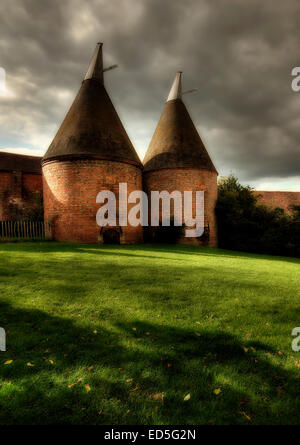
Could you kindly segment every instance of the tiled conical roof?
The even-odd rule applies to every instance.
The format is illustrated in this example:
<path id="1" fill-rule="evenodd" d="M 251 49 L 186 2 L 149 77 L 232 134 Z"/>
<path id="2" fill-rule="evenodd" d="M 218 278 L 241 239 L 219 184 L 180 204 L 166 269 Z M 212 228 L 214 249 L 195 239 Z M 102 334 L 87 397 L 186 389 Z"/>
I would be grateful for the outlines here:
<path id="1" fill-rule="evenodd" d="M 204 169 L 212 171 L 216 170 L 204 145 L 182 100 L 181 83 L 181 71 L 176 76 L 161 116 L 144 159 L 144 171 L 148 171 L 175 168 L 195 168 Z"/>
<path id="2" fill-rule="evenodd" d="M 66 159 L 91 158 L 120 161 L 141 166 L 141 163 L 137 154 L 104 87 L 103 78 L 102 43 L 98 43 L 92 58 L 86 75 L 83 81 L 80 89 L 73 103 L 52 142 L 43 158 L 43 161 L 54 159 Z"/>

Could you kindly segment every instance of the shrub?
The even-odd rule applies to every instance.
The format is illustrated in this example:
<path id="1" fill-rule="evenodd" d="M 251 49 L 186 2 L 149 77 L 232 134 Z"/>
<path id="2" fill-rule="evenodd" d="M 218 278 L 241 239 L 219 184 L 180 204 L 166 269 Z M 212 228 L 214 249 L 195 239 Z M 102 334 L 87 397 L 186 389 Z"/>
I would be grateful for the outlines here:
<path id="1" fill-rule="evenodd" d="M 258 203 L 258 196 L 254 195 L 252 187 L 241 185 L 235 176 L 231 175 L 227 178 L 223 178 L 219 183 L 218 188 L 218 199 L 216 207 L 216 213 L 218 224 L 219 246 L 223 248 L 253 252 L 295 256 L 299 256 L 300 236 L 300 206 L 293 206 L 291 215 L 286 213 L 280 208 L 271 208 Z"/>

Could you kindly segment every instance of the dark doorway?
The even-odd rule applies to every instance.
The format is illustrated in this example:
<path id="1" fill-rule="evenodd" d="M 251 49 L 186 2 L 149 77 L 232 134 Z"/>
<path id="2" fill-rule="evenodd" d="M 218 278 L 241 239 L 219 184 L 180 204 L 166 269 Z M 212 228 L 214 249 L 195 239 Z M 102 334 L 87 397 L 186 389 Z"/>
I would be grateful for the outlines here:
<path id="1" fill-rule="evenodd" d="M 103 232 L 103 243 L 106 244 L 120 244 L 120 234 L 119 230 L 115 229 L 108 229 L 104 231 Z"/>

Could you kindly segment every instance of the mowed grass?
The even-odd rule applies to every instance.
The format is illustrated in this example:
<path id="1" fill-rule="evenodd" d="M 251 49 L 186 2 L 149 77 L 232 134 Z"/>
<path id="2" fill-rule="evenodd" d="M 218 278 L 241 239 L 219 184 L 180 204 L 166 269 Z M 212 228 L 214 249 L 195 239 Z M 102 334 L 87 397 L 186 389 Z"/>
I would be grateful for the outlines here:
<path id="1" fill-rule="evenodd" d="M 0 352 L 0 424 L 47 424 L 52 423 L 95 424 L 300 424 L 299 402 L 300 398 L 300 354 L 291 350 L 291 330 L 300 324 L 299 260 L 291 258 L 272 257 L 211 249 L 180 246 L 106 246 L 27 242 L 0 245 L 0 325 L 7 331 L 7 352 Z"/>

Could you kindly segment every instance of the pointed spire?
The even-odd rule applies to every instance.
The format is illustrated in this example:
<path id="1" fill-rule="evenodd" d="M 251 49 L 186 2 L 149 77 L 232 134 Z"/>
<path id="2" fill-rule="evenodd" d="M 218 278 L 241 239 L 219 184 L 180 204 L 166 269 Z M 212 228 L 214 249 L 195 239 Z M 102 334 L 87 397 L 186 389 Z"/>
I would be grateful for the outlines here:
<path id="1" fill-rule="evenodd" d="M 103 64 L 102 49 L 103 43 L 97 43 L 97 44 L 92 57 L 88 70 L 84 79 L 84 81 L 90 79 L 94 79 L 99 80 L 102 84 L 103 82 Z"/>
<path id="2" fill-rule="evenodd" d="M 103 81 L 102 50 L 102 43 L 98 43 L 93 55 L 88 71 L 73 103 L 70 108 L 57 133 L 43 158 L 43 161 L 53 159 L 90 159 L 113 160 L 132 164 L 141 167 L 141 162 L 127 134 L 104 86 Z M 98 81 L 87 81 L 93 79 Z"/>
<path id="3" fill-rule="evenodd" d="M 181 79 L 182 73 L 181 71 L 177 72 L 177 73 L 173 83 L 168 97 L 167 102 L 171 100 L 180 99 L 181 99 L 182 94 Z"/>
<path id="4" fill-rule="evenodd" d="M 164 169 L 181 168 L 195 168 L 216 171 L 216 170 L 192 120 L 181 98 L 181 72 L 178 72 L 173 83 L 171 90 L 144 159 L 144 172 Z"/>

